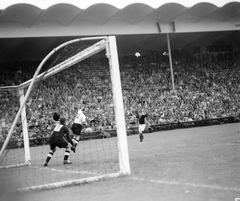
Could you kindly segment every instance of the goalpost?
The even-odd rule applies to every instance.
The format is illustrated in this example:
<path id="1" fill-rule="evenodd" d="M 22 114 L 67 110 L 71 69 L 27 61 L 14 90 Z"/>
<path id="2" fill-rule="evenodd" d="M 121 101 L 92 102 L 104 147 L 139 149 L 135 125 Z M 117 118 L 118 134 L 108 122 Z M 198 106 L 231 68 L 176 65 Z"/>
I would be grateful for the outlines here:
<path id="1" fill-rule="evenodd" d="M 69 41 L 52 50 L 42 61 L 35 72 L 33 78 L 17 86 L 11 87 L 4 87 L 0 89 L 3 90 L 18 92 L 18 97 L 20 101 L 20 106 L 16 114 L 12 124 L 1 148 L 0 157 L 0 176 L 5 179 L 5 183 L 8 184 L 9 191 L 23 191 L 45 189 L 84 183 L 95 181 L 106 178 L 117 177 L 123 175 L 130 175 L 129 155 L 128 150 L 124 111 L 120 74 L 118 59 L 116 40 L 115 36 L 101 37 L 81 38 Z M 80 157 L 85 159 L 87 162 L 82 161 L 68 167 L 61 164 L 64 167 L 59 168 L 58 161 L 55 161 L 52 167 L 43 169 L 42 165 L 48 151 L 47 145 L 35 147 L 30 144 L 29 130 L 28 119 L 32 118 L 27 113 L 29 109 L 34 115 L 34 110 L 29 108 L 34 100 L 41 102 L 41 99 L 34 96 L 30 98 L 31 94 L 37 93 L 41 90 L 46 88 L 44 85 L 44 80 L 54 79 L 58 81 L 58 78 L 52 78 L 63 71 L 66 75 L 71 67 L 77 69 L 74 73 L 70 73 L 71 76 L 80 71 L 81 67 L 80 62 L 104 50 L 106 51 L 105 56 L 108 60 L 110 80 L 111 80 L 113 107 L 115 118 L 117 138 L 112 137 L 108 142 L 104 139 L 91 140 L 83 142 L 83 146 L 81 153 L 75 155 L 74 159 L 78 161 Z M 52 56 L 62 49 L 74 44 L 77 44 L 75 48 L 69 48 L 67 58 L 43 72 L 43 66 L 51 60 Z M 8 148 L 13 135 L 19 139 L 22 134 L 23 144 L 23 148 Z M 19 164 L 16 159 L 10 160 L 5 159 L 13 152 L 22 153 L 24 158 Z M 86 48 L 79 48 L 77 45 L 84 41 L 94 41 L 98 40 L 100 41 Z M 43 176 L 36 176 L 36 181 L 23 181 L 27 179 L 25 175 L 30 175 L 32 179 L 36 174 Z M 112 167 L 115 162 L 114 156 L 118 157 L 118 170 Z M 34 107 L 40 110 L 47 107 L 47 103 L 40 103 L 41 107 Z M 17 186 L 14 176 L 19 174 L 19 183 Z M 21 125 L 21 133 L 16 131 L 16 125 Z M 55 175 L 54 179 L 49 181 L 48 175 Z M 114 146 L 116 147 L 115 153 L 109 149 Z M 68 108 L 58 107 L 69 112 Z M 69 95 L 68 100 L 75 99 Z M 94 172 L 99 166 L 101 170 Z M 74 52 L 74 55 L 69 55 L 69 52 Z M 90 154 L 93 159 L 89 162 Z M 67 54 L 62 52 L 58 59 L 64 54 Z M 51 91 L 46 93 L 49 95 L 53 92 Z M 81 97 L 86 97 L 82 93 Z M 103 162 L 105 167 L 101 167 Z M 71 79 L 65 82 L 71 82 Z M 62 112 L 63 117 L 66 114 Z M 79 102 L 73 101 L 74 104 Z M 15 158 L 22 158 L 17 156 Z M 76 49 L 78 52 L 75 54 Z M 19 120 L 21 115 L 21 121 Z"/>

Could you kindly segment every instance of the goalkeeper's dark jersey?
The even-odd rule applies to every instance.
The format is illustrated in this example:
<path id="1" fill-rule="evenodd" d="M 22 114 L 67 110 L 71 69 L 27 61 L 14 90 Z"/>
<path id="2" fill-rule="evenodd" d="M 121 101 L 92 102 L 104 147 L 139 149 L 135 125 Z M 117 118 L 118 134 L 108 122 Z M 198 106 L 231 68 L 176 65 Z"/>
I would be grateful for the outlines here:
<path id="1" fill-rule="evenodd" d="M 69 142 L 72 144 L 73 144 L 71 137 L 70 137 L 68 128 L 64 125 L 60 124 L 57 124 L 53 131 L 51 136 L 50 139 L 50 143 L 54 143 L 53 142 L 55 143 L 60 142 L 64 140 L 64 141 Z"/>

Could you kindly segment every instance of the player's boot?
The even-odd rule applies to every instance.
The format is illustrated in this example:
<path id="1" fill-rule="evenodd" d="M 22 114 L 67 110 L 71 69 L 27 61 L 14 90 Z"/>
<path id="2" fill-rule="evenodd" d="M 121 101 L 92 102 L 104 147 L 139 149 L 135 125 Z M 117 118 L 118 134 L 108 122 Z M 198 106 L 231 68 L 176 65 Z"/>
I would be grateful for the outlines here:
<path id="1" fill-rule="evenodd" d="M 71 149 L 75 154 L 76 151 L 76 146 L 72 146 Z"/>
<path id="2" fill-rule="evenodd" d="M 72 162 L 68 160 L 64 160 L 63 162 L 64 166 L 66 164 L 71 164 Z"/>
<path id="3" fill-rule="evenodd" d="M 44 162 L 44 167 L 48 166 L 48 165 L 47 161 L 45 164 Z"/>

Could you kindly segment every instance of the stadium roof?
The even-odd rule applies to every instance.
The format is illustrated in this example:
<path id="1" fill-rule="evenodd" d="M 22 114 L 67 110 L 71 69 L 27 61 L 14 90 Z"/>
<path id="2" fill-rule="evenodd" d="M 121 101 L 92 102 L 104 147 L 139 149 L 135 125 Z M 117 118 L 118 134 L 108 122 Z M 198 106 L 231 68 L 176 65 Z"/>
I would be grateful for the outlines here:
<path id="1" fill-rule="evenodd" d="M 55 47 L 64 42 L 70 39 L 85 36 L 112 35 L 117 35 L 118 46 L 120 54 L 126 54 L 136 51 L 147 51 L 161 47 L 163 49 L 167 46 L 166 37 L 166 33 L 170 33 L 171 45 L 172 49 L 180 48 L 194 44 L 211 43 L 218 40 L 239 40 L 240 20 L 240 2 L 225 2 L 220 5 L 216 5 L 218 1 L 214 4 L 210 2 L 198 2 L 193 0 L 191 6 L 187 6 L 182 0 L 181 3 L 168 3 L 164 0 L 157 4 L 156 0 L 153 8 L 153 4 L 141 3 L 130 3 L 119 6 L 109 3 L 98 3 L 90 5 L 84 8 L 79 5 L 67 3 L 56 3 L 60 1 L 52 1 L 57 4 L 48 4 L 49 7 L 42 8 L 35 4 L 26 3 L 6 4 L 0 8 L 0 60 L 21 59 L 34 57 L 35 56 L 40 58 L 44 56 Z M 149 0 L 149 3 L 154 1 Z"/>

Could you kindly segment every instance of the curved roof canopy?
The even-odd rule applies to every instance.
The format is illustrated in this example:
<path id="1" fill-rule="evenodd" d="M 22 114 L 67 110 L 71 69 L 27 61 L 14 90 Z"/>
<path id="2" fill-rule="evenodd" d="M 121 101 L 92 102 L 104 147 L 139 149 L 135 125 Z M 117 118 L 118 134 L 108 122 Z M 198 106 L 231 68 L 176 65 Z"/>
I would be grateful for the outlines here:
<path id="1" fill-rule="evenodd" d="M 157 8 L 153 8 L 147 4 L 137 3 L 131 4 L 121 9 L 109 4 L 95 4 L 85 9 L 82 9 L 71 4 L 56 4 L 44 10 L 30 4 L 18 4 L 12 5 L 0 11 L 0 38 L 19 37 L 65 36 L 88 35 L 104 35 L 135 34 L 144 34 L 182 32 L 216 31 L 239 30 L 240 24 L 240 2 L 229 2 L 222 7 L 218 7 L 214 4 L 201 2 L 189 8 L 177 3 L 167 3 L 162 5 Z"/>
<path id="2" fill-rule="evenodd" d="M 156 46 L 166 45 L 166 38 L 165 33 L 171 33 L 171 43 L 174 49 L 191 43 L 197 39 L 203 38 L 208 33 L 208 39 L 214 39 L 217 37 L 209 32 L 227 32 L 221 33 L 221 37 L 228 37 L 225 35 L 233 33 L 228 31 L 240 31 L 240 2 L 230 2 L 220 7 L 210 3 L 202 2 L 189 7 L 176 3 L 165 3 L 155 8 L 143 3 L 135 3 L 127 5 L 122 8 L 118 8 L 110 4 L 98 3 L 82 9 L 72 4 L 63 3 L 53 5 L 45 9 L 43 9 L 31 4 L 15 4 L 7 7 L 0 11 L 0 38 L 1 42 L 0 49 L 5 42 L 5 48 L 18 48 L 22 44 L 23 38 L 37 38 L 43 40 L 38 37 L 48 37 L 49 44 L 45 43 L 33 46 L 40 49 L 45 47 L 39 47 L 57 44 L 59 42 L 52 43 L 59 37 L 74 37 L 108 35 L 117 35 L 118 43 L 120 47 L 120 52 L 125 53 L 136 47 L 147 50 Z M 29 44 L 35 43 L 33 39 L 28 39 Z M 138 34 L 144 34 L 144 37 L 136 36 Z M 123 39 L 122 35 L 129 35 Z M 15 38 L 20 38 L 17 42 Z M 10 47 L 11 42 L 14 46 Z M 238 36 L 235 33 L 234 37 Z"/>

